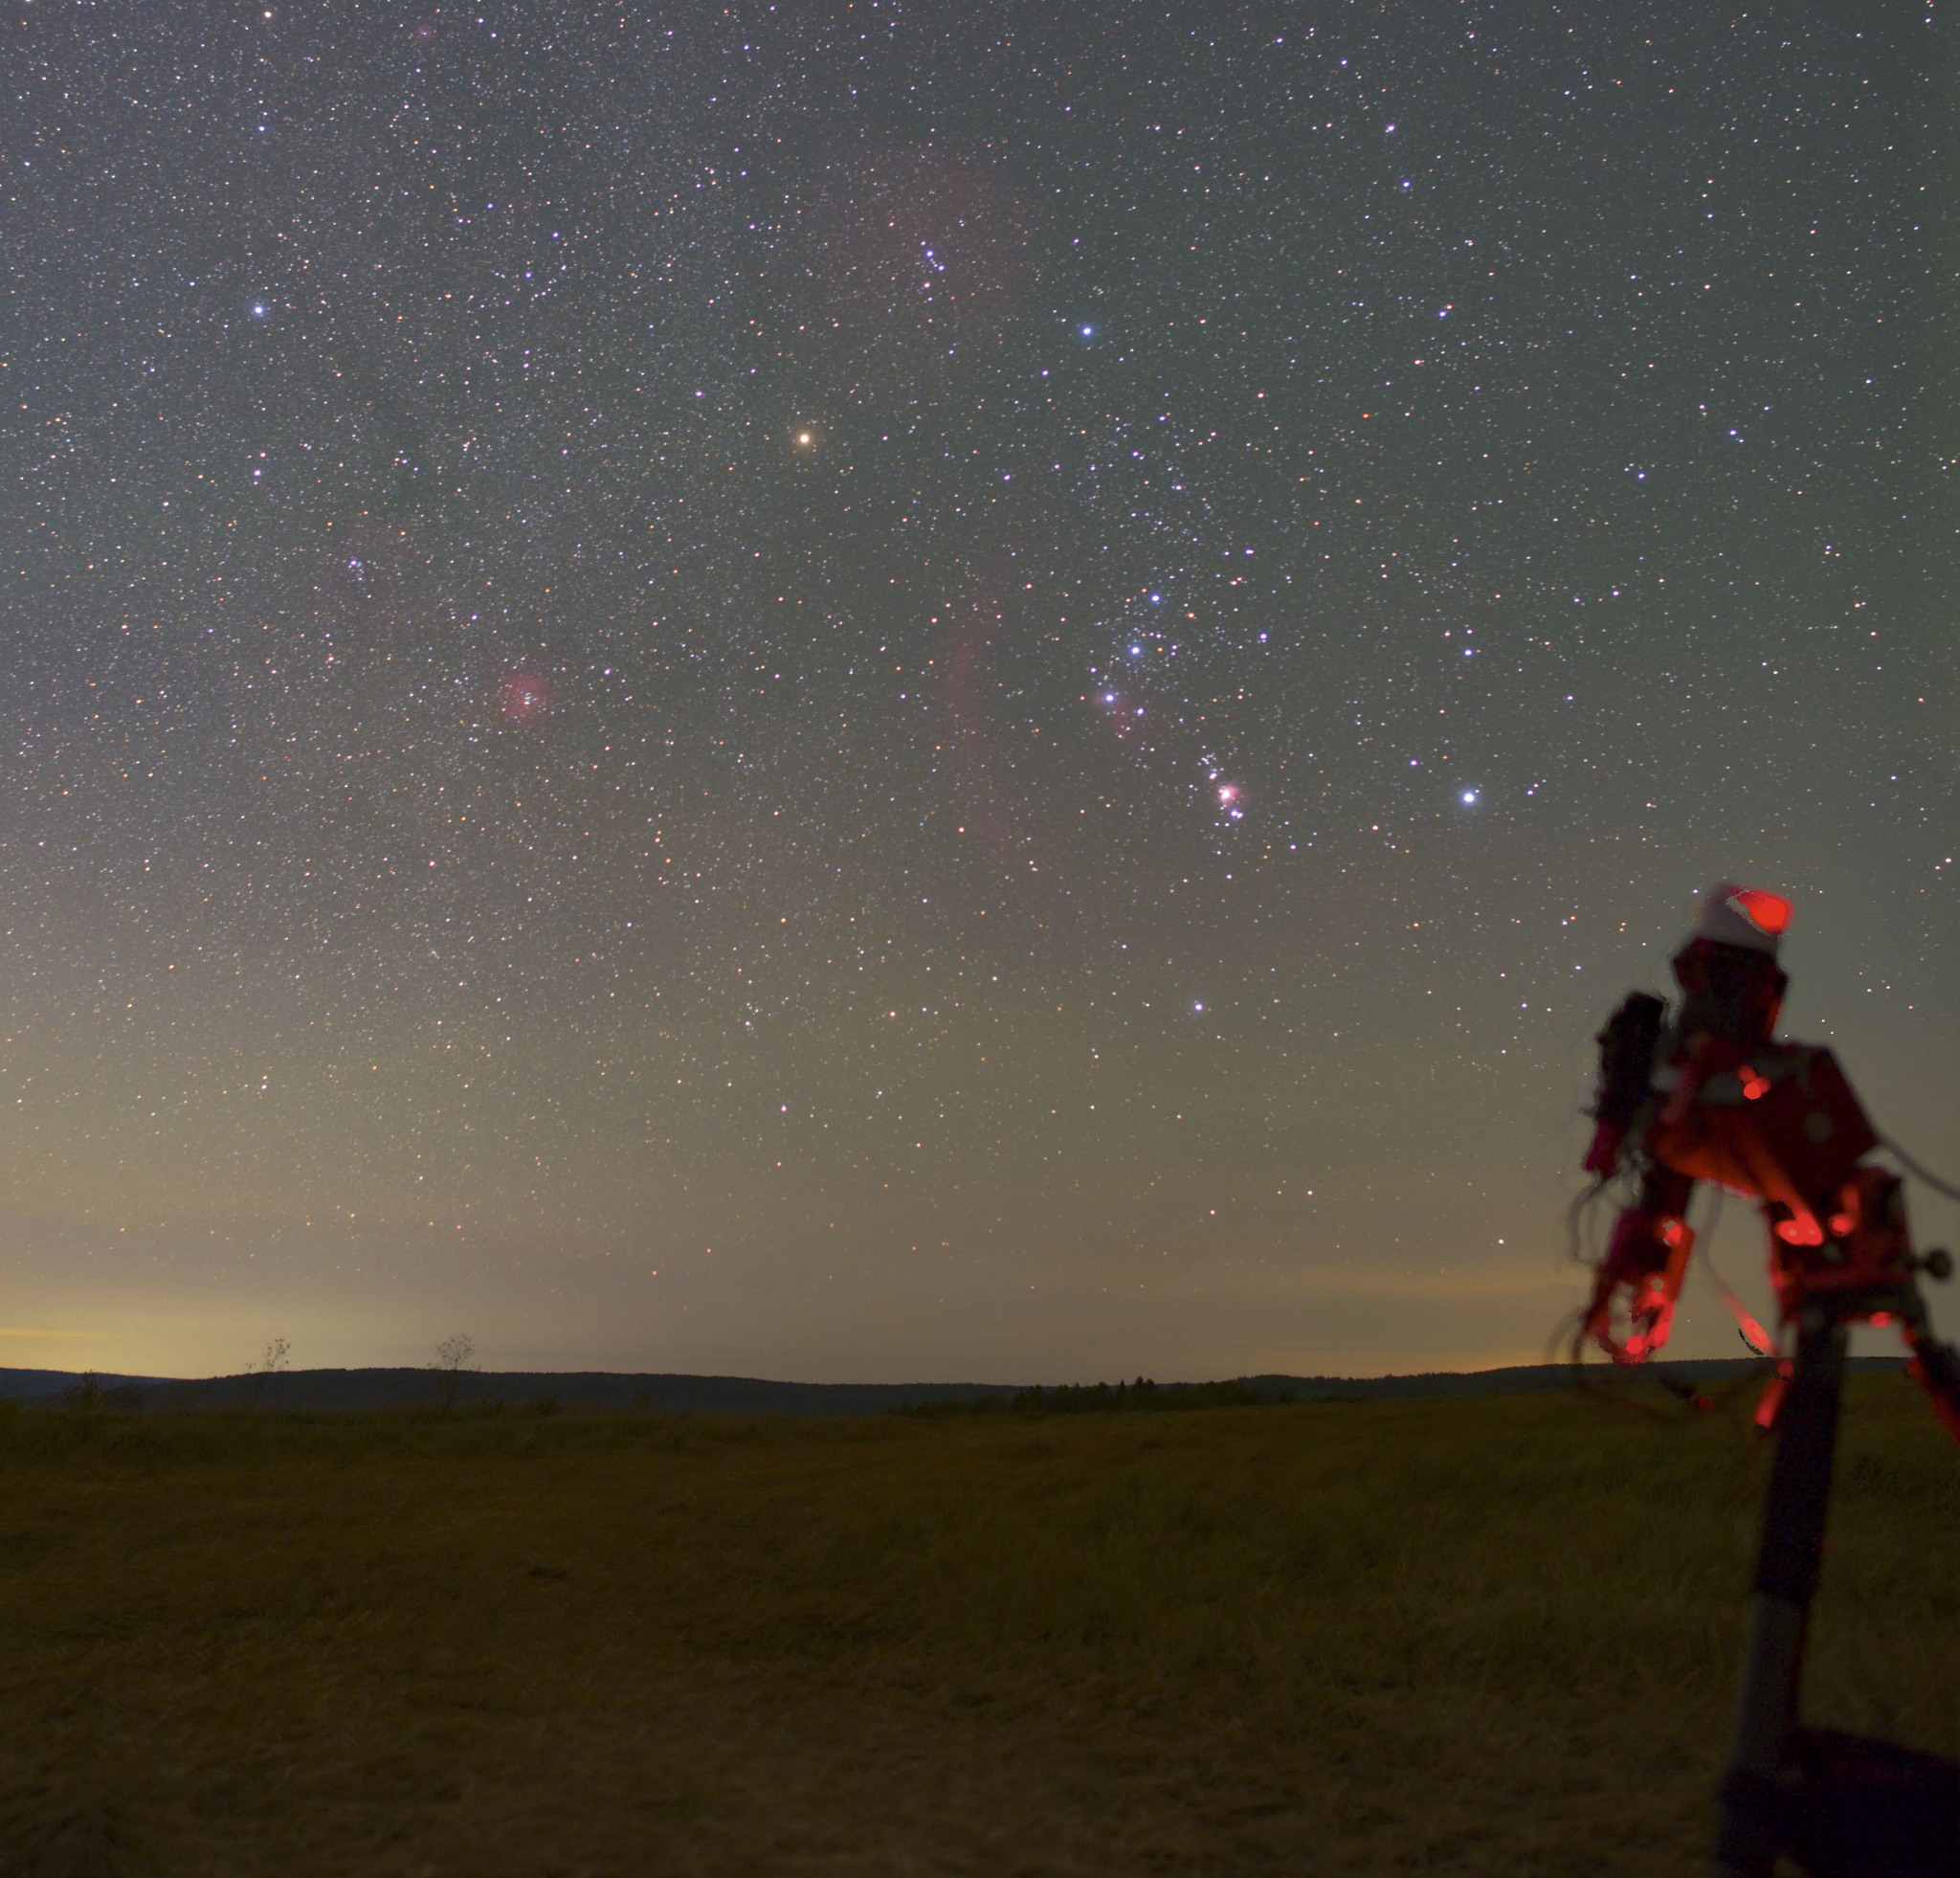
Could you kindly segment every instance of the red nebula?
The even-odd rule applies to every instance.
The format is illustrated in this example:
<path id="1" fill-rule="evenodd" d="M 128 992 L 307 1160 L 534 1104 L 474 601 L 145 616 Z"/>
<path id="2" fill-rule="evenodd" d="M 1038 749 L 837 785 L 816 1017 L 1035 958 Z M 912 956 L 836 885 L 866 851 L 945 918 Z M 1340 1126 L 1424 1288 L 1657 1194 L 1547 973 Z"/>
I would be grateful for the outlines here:
<path id="1" fill-rule="evenodd" d="M 505 723 L 518 727 L 529 725 L 549 709 L 552 700 L 550 682 L 541 674 L 519 670 L 507 675 L 502 682 L 501 693 L 501 711 Z"/>
<path id="2" fill-rule="evenodd" d="M 994 861 L 1004 862 L 1023 855 L 1028 838 L 1017 822 L 1013 798 L 995 743 L 991 708 L 999 685 L 992 669 L 993 642 L 1005 625 L 1001 604 L 993 592 L 985 588 L 972 597 L 953 623 L 945 659 L 945 695 L 949 726 L 953 773 L 967 825 L 975 830 Z"/>

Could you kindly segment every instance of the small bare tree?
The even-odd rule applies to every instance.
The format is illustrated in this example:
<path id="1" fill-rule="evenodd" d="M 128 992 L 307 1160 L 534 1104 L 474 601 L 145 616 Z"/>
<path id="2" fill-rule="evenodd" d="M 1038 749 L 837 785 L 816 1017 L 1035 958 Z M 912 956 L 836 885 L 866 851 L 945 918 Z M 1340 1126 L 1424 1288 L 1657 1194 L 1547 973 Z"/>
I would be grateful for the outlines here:
<path id="1" fill-rule="evenodd" d="M 74 1414 L 90 1417 L 103 1413 L 109 1405 L 109 1393 L 100 1374 L 92 1370 L 82 1374 L 62 1395 L 63 1405 Z"/>
<path id="2" fill-rule="evenodd" d="M 249 1400 L 254 1409 L 257 1406 L 266 1386 L 267 1377 L 284 1372 L 289 1368 L 290 1342 L 285 1338 L 276 1336 L 269 1341 L 259 1361 L 247 1366 L 246 1374 L 251 1379 L 249 1386 Z"/>
<path id="3" fill-rule="evenodd" d="M 475 1368 L 476 1346 L 469 1334 L 458 1331 L 435 1345 L 431 1369 L 435 1376 L 443 1412 L 450 1413 L 458 1395 L 464 1375 Z"/>

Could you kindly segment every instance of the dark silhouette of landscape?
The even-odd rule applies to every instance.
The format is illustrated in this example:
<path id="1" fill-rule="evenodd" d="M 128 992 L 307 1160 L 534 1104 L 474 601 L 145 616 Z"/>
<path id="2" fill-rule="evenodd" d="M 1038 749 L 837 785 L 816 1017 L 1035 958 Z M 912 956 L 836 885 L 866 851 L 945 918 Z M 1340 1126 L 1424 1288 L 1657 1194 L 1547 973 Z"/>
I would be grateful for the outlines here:
<path id="1" fill-rule="evenodd" d="M 1096 1405 L 1098 1388 L 1111 1407 L 1166 1408 L 1481 1396 L 1571 1389 L 1571 1366 L 1558 1363 L 1362 1378 L 1265 1375 L 1207 1383 L 1043 1385 L 947 1382 L 885 1384 L 791 1382 L 751 1377 L 600 1372 L 467 1372 L 457 1402 L 685 1414 L 864 1416 L 890 1412 L 1014 1406 L 1063 1411 Z M 418 1407 L 437 1399 L 436 1374 L 429 1369 L 378 1367 L 251 1373 L 190 1379 L 25 1369 L 0 1369 L 0 1401 L 56 1403 L 84 1384 L 103 1394 L 106 1405 L 155 1410 L 250 1406 L 312 1412 Z M 1650 1365 L 1650 1378 L 1704 1385 L 1742 1378 L 1764 1365 L 1743 1357 Z M 1899 1370 L 1900 1358 L 1854 1358 L 1853 1369 Z"/>

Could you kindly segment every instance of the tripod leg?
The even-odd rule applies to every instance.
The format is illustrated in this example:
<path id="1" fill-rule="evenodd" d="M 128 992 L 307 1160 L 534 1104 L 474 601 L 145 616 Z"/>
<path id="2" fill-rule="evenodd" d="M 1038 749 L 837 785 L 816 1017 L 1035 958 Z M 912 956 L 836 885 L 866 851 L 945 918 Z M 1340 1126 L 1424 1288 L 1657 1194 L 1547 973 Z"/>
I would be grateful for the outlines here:
<path id="1" fill-rule="evenodd" d="M 1801 1328 L 1790 1385 L 1777 1416 L 1776 1444 L 1759 1545 L 1746 1659 L 1726 1773 L 1720 1791 L 1716 1862 L 1725 1878 L 1770 1878 L 1782 1841 L 1781 1821 L 1788 1801 L 1787 1766 L 1794 1728 L 1809 1607 L 1815 1588 L 1828 1505 L 1847 1333 L 1840 1324 L 1816 1319 Z"/>
<path id="2" fill-rule="evenodd" d="M 1927 1389 L 1935 1410 L 1956 1441 L 1960 1441 L 1960 1351 L 1919 1330 L 1906 1334 L 1913 1353 L 1906 1371 Z"/>

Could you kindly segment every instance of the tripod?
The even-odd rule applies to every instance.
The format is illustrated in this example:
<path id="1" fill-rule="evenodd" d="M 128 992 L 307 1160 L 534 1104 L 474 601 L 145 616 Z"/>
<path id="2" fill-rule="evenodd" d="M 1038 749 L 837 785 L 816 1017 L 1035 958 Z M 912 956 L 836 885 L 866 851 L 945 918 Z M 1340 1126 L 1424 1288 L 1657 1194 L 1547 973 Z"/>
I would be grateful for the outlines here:
<path id="1" fill-rule="evenodd" d="M 1801 1321 L 1792 1371 L 1775 1416 L 1776 1446 L 1761 1531 L 1745 1665 L 1727 1766 L 1719 1793 L 1716 1864 L 1724 1878 L 1769 1878 L 1781 1853 L 1816 1878 L 1956 1878 L 1960 1873 L 1960 1764 L 1877 1740 L 1803 1727 L 1796 1718 L 1802 1662 L 1828 1507 L 1848 1327 L 1854 1313 L 1814 1306 Z M 1960 1415 L 1960 1359 L 1949 1347 L 1926 1339 L 1918 1353 L 1927 1386 Z"/>
<path id="2" fill-rule="evenodd" d="M 1643 1362 L 1664 1345 L 1696 1236 L 1685 1220 L 1695 1184 L 1704 1180 L 1758 1201 L 1769 1232 L 1770 1272 L 1783 1326 L 1797 1334 L 1756 1415 L 1776 1439 L 1753 1589 L 1748 1650 L 1727 1769 L 1720 1788 L 1716 1862 L 1723 1878 L 1769 1878 L 1782 1855 L 1817 1878 L 1960 1878 L 1960 1765 L 1891 1744 L 1801 1726 L 1797 1716 L 1801 1667 L 1827 1513 L 1848 1328 L 1896 1325 L 1911 1354 L 1907 1370 L 1927 1391 L 1937 1415 L 1960 1441 L 1960 1353 L 1932 1335 L 1917 1275 L 1945 1279 L 1953 1267 L 1946 1252 L 1913 1253 L 1899 1177 L 1864 1160 L 1881 1141 L 1828 1049 L 1771 1040 L 1787 983 L 1775 954 L 1792 908 L 1778 896 L 1725 883 L 1706 897 L 1696 931 L 1671 961 L 1682 996 L 1671 1026 L 1663 1000 L 1635 992 L 1601 1032 L 1595 1133 L 1584 1165 L 1601 1180 L 1637 1174 L 1638 1195 L 1617 1217 L 1575 1344 L 1592 1343 L 1621 1365 Z M 1746 1340 L 1768 1354 L 1769 1336 L 1737 1307 Z"/>

